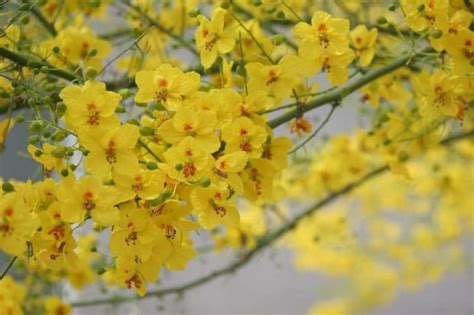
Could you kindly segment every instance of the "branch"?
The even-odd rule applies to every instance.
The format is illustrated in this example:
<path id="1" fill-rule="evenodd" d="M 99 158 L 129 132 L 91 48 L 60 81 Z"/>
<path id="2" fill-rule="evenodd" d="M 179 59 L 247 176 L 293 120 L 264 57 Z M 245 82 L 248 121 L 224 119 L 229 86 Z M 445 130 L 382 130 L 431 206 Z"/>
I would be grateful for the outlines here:
<path id="1" fill-rule="evenodd" d="M 0 280 L 1 280 L 6 276 L 8 272 L 11 268 L 15 262 L 17 258 L 17 256 L 16 256 L 12 258 L 7 267 L 2 273 L 0 276 Z"/>
<path id="2" fill-rule="evenodd" d="M 40 11 L 39 11 L 35 8 L 31 8 L 31 12 L 32 14 L 49 33 L 54 37 L 57 35 L 57 32 L 53 24 L 48 21 L 41 13 Z"/>
<path id="3" fill-rule="evenodd" d="M 27 67 L 33 69 L 40 69 L 43 67 L 48 67 L 50 73 L 55 76 L 70 81 L 74 81 L 78 79 L 75 75 L 71 73 L 61 69 L 56 68 L 47 63 L 33 60 L 28 57 L 4 48 L 0 46 L 0 57 L 2 57 L 12 61 L 18 65 Z"/>
<path id="4" fill-rule="evenodd" d="M 386 172 L 390 168 L 386 165 L 375 169 L 355 181 L 332 193 L 301 213 L 272 231 L 268 232 L 258 242 L 256 247 L 242 256 L 241 259 L 221 269 L 215 271 L 182 285 L 154 291 L 150 292 L 140 299 L 156 297 L 160 297 L 172 294 L 179 294 L 209 282 L 221 276 L 235 272 L 251 260 L 257 254 L 274 243 L 287 233 L 295 229 L 299 222 L 303 219 L 315 213 L 339 197 L 352 191 L 368 181 Z M 74 307 L 78 307 L 91 306 L 112 303 L 118 304 L 136 300 L 138 297 L 130 296 L 114 296 L 110 297 L 74 302 L 70 303 Z M 474 136 L 474 130 L 454 135 L 443 140 L 439 144 L 446 145 L 467 138 Z"/>
<path id="5" fill-rule="evenodd" d="M 275 128 L 291 120 L 301 114 L 329 103 L 334 102 L 340 103 L 344 98 L 353 92 L 371 82 L 397 69 L 407 65 L 416 54 L 408 54 L 393 60 L 392 62 L 391 62 L 381 67 L 370 71 L 355 81 L 350 82 L 327 93 L 315 98 L 310 102 L 306 104 L 303 108 L 297 108 L 269 121 L 268 124 L 271 128 Z"/>

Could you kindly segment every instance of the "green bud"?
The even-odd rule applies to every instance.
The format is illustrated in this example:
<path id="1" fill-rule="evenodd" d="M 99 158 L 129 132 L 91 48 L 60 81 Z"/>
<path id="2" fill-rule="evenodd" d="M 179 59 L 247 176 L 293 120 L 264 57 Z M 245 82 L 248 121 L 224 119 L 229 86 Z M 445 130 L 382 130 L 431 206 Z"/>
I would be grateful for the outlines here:
<path id="1" fill-rule="evenodd" d="M 32 107 L 36 105 L 36 100 L 33 98 L 28 98 L 27 101 L 28 106 Z"/>
<path id="2" fill-rule="evenodd" d="M 41 150 L 37 149 L 38 150 L 35 150 L 34 154 L 36 157 L 40 157 L 43 153 Z"/>
<path id="3" fill-rule="evenodd" d="M 74 172 L 77 168 L 77 166 L 73 164 L 70 164 L 69 167 L 71 170 L 72 171 Z"/>
<path id="4" fill-rule="evenodd" d="M 49 72 L 49 68 L 47 66 L 43 66 L 40 68 L 40 72 L 44 74 L 47 74 Z"/>
<path id="5" fill-rule="evenodd" d="M 38 135 L 32 135 L 28 137 L 28 143 L 31 144 L 36 144 L 40 140 Z"/>
<path id="6" fill-rule="evenodd" d="M 30 20 L 29 16 L 26 15 L 21 17 L 20 22 L 25 25 L 29 23 L 30 21 Z"/>
<path id="7" fill-rule="evenodd" d="M 53 83 L 45 83 L 47 84 L 43 84 L 45 85 L 43 86 L 46 91 L 51 92 L 56 88 L 56 85 Z"/>
<path id="8" fill-rule="evenodd" d="M 420 12 L 424 11 L 425 7 L 425 6 L 423 3 L 417 6 L 418 13 L 419 12 Z"/>
<path id="9" fill-rule="evenodd" d="M 275 17 L 276 15 L 277 19 L 284 20 L 286 18 L 285 14 L 282 10 L 278 10 L 280 11 L 277 11 Z"/>
<path id="10" fill-rule="evenodd" d="M 125 122 L 127 123 L 138 126 L 140 125 L 137 119 L 133 118 L 129 119 Z"/>
<path id="11" fill-rule="evenodd" d="M 220 7 L 227 10 L 228 9 L 229 9 L 231 4 L 230 4 L 229 0 L 222 0 L 221 3 Z"/>
<path id="12" fill-rule="evenodd" d="M 68 134 L 66 132 L 62 130 L 58 130 L 53 136 L 53 138 L 54 140 L 59 142 L 64 140 L 67 136 Z"/>
<path id="13" fill-rule="evenodd" d="M 443 36 L 443 32 L 439 29 L 433 29 L 432 31 L 431 29 L 430 35 L 432 38 L 437 39 L 441 38 Z"/>
<path id="14" fill-rule="evenodd" d="M 155 103 L 152 105 L 152 109 L 159 111 L 165 111 L 166 109 L 163 105 L 162 103 Z"/>
<path id="15" fill-rule="evenodd" d="M 21 123 L 24 122 L 25 119 L 23 115 L 17 115 L 15 119 L 17 123 Z"/>
<path id="16" fill-rule="evenodd" d="M 35 121 L 31 122 L 28 128 L 31 132 L 33 132 L 37 133 L 41 132 L 44 127 L 44 125 L 42 121 Z"/>
<path id="17" fill-rule="evenodd" d="M 130 97 L 132 94 L 130 90 L 125 88 L 124 89 L 120 89 L 118 92 L 118 94 L 122 96 L 122 99 L 126 99 Z"/>
<path id="18" fill-rule="evenodd" d="M 182 163 L 178 163 L 175 165 L 175 169 L 178 171 L 181 171 L 183 168 L 184 167 Z"/>
<path id="19" fill-rule="evenodd" d="M 188 13 L 189 16 L 193 18 L 194 18 L 201 14 L 201 10 L 200 12 L 199 8 L 195 8 L 191 9 Z"/>
<path id="20" fill-rule="evenodd" d="M 62 158 L 64 157 L 66 153 L 66 149 L 64 145 L 59 144 L 51 151 L 51 155 L 56 158 Z"/>
<path id="21" fill-rule="evenodd" d="M 266 6 L 264 9 L 264 12 L 268 14 L 272 14 L 276 11 L 276 7 L 272 5 L 268 5 L 270 6 Z"/>
<path id="22" fill-rule="evenodd" d="M 58 54 L 60 53 L 60 47 L 56 46 L 55 45 L 52 49 L 53 53 Z"/>
<path id="23" fill-rule="evenodd" d="M 147 203 L 150 206 L 154 207 L 159 205 L 171 197 L 172 193 L 170 190 L 166 189 L 164 189 L 162 193 L 161 193 L 159 197 L 152 200 L 148 200 Z"/>
<path id="24" fill-rule="evenodd" d="M 98 74 L 97 70 L 94 69 L 89 67 L 89 68 L 86 69 L 85 75 L 87 79 L 94 79 L 97 75 Z"/>
<path id="25" fill-rule="evenodd" d="M 206 177 L 205 177 L 201 179 L 200 179 L 198 183 L 201 187 L 205 187 L 203 188 L 209 187 L 209 186 L 211 183 L 210 179 Z"/>
<path id="26" fill-rule="evenodd" d="M 393 11 L 392 12 L 396 10 L 397 6 L 395 3 L 393 3 L 388 6 L 389 11 Z"/>
<path id="27" fill-rule="evenodd" d="M 117 113 L 124 113 L 126 112 L 126 108 L 122 105 L 118 105 L 115 111 Z"/>
<path id="28" fill-rule="evenodd" d="M 283 43 L 285 39 L 283 35 L 279 34 L 272 36 L 272 44 L 276 46 L 277 46 Z"/>
<path id="29" fill-rule="evenodd" d="M 97 248 L 94 246 L 90 248 L 90 251 L 93 252 L 97 252 Z"/>
<path id="30" fill-rule="evenodd" d="M 11 192 L 15 190 L 14 186 L 10 183 L 8 182 L 4 182 L 2 185 L 2 190 L 6 193 Z"/>
<path id="31" fill-rule="evenodd" d="M 56 114 L 58 117 L 62 117 L 66 111 L 67 109 L 67 107 L 64 102 L 58 102 L 56 105 Z"/>
<path id="32" fill-rule="evenodd" d="M 87 57 L 90 58 L 96 56 L 98 51 L 96 50 L 98 49 L 93 48 L 89 50 L 87 54 Z"/>
<path id="33" fill-rule="evenodd" d="M 383 145 L 390 145 L 392 142 L 393 141 L 389 139 L 385 139 L 383 142 Z"/>
<path id="34" fill-rule="evenodd" d="M 154 131 L 153 128 L 146 126 L 141 126 L 139 130 L 141 135 L 144 136 L 150 136 L 154 135 Z"/>
<path id="35" fill-rule="evenodd" d="M 156 163 L 152 161 L 148 161 L 146 164 L 147 169 L 150 170 L 154 170 L 158 169 L 158 167 L 157 163 Z"/>
<path id="36" fill-rule="evenodd" d="M 44 96 L 42 100 L 44 104 L 51 104 L 52 100 L 50 96 Z"/>
<path id="37" fill-rule="evenodd" d="M 69 171 L 67 169 L 63 169 L 61 172 L 61 174 L 63 177 L 67 177 L 69 175 Z"/>
<path id="38" fill-rule="evenodd" d="M 103 268 L 99 268 L 97 271 L 98 276 L 99 275 L 103 275 L 106 271 L 107 270 Z"/>
<path id="39" fill-rule="evenodd" d="M 473 66 L 474 66 L 474 59 L 471 59 L 470 61 L 470 65 Z"/>
<path id="40" fill-rule="evenodd" d="M 51 132 L 48 130 L 44 130 L 42 134 L 43 138 L 49 138 L 51 136 Z"/>
<path id="41" fill-rule="evenodd" d="M 253 5 L 258 7 L 258 6 L 262 5 L 262 1 L 260 0 L 252 0 L 252 3 Z"/>
<path id="42" fill-rule="evenodd" d="M 377 18 L 376 23 L 380 25 L 383 25 L 387 23 L 388 22 L 386 18 L 382 16 L 381 16 Z"/>

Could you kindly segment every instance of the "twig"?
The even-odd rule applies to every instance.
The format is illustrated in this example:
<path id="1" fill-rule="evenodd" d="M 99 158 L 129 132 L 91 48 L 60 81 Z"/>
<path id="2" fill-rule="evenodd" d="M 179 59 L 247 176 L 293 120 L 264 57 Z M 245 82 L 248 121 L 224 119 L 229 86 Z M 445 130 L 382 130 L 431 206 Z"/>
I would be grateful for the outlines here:
<path id="1" fill-rule="evenodd" d="M 17 258 L 17 256 L 13 257 L 6 268 L 0 276 L 0 280 L 1 280 L 6 276 L 8 272 L 11 268 L 15 262 Z"/>
<path id="2" fill-rule="evenodd" d="M 324 127 L 328 122 L 335 110 L 338 105 L 337 104 L 333 104 L 328 114 L 324 120 L 316 130 L 302 142 L 289 151 L 288 154 L 292 154 L 305 145 L 319 133 Z"/>

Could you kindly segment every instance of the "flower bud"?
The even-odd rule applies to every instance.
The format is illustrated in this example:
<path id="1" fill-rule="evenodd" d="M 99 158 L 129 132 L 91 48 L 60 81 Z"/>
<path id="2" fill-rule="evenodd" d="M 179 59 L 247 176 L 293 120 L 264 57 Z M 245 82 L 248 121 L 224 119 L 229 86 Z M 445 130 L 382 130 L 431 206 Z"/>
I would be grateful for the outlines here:
<path id="1" fill-rule="evenodd" d="M 158 169 L 158 167 L 157 163 L 156 163 L 152 161 L 148 161 L 146 164 L 147 169 L 150 170 L 154 170 Z"/>
<path id="2" fill-rule="evenodd" d="M 211 183 L 210 179 L 206 177 L 203 178 L 198 181 L 198 183 L 199 185 L 204 188 L 209 187 Z"/>
<path id="3" fill-rule="evenodd" d="M 439 29 L 433 29 L 432 31 L 431 29 L 430 35 L 432 38 L 437 39 L 441 38 L 443 36 L 443 32 Z"/>
<path id="4" fill-rule="evenodd" d="M 2 185 L 2 190 L 6 193 L 11 192 L 15 190 L 14 186 L 10 183 L 8 182 L 4 182 Z"/>
<path id="5" fill-rule="evenodd" d="M 383 25 L 387 23 L 388 22 L 386 18 L 382 16 L 381 16 L 377 18 L 376 23 L 380 25 Z"/>

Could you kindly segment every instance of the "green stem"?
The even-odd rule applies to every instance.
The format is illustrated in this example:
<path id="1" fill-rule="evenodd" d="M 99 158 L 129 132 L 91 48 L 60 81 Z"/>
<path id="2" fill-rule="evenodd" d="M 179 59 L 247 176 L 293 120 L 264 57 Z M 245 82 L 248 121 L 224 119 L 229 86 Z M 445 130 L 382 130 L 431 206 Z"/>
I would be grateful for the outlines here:
<path id="1" fill-rule="evenodd" d="M 397 69 L 407 65 L 407 62 L 413 57 L 412 53 L 398 58 L 387 64 L 377 69 L 368 72 L 363 76 L 358 79 L 348 83 L 343 86 L 337 88 L 330 92 L 315 98 L 304 106 L 304 108 L 297 108 L 271 120 L 267 123 L 271 128 L 275 128 L 283 124 L 304 113 L 332 102 L 336 102 L 340 103 L 345 97 L 369 83 Z"/>
<path id="2" fill-rule="evenodd" d="M 277 228 L 272 231 L 268 232 L 258 240 L 256 247 L 245 254 L 237 261 L 227 266 L 205 275 L 185 284 L 155 291 L 150 292 L 140 299 L 160 297 L 172 294 L 181 294 L 190 289 L 200 286 L 221 276 L 235 272 L 251 260 L 257 254 L 280 239 L 282 236 L 296 228 L 299 222 L 303 219 L 317 212 L 341 196 L 351 192 L 366 182 L 386 172 L 390 168 L 386 165 L 373 170 L 356 180 L 335 191 Z M 136 300 L 136 296 L 117 296 L 87 300 L 69 303 L 74 307 L 78 307 L 91 306 L 112 303 L 118 304 Z M 457 134 L 441 141 L 441 145 L 447 145 L 456 141 L 474 136 L 474 129 L 468 132 Z"/>
<path id="3" fill-rule="evenodd" d="M 53 75 L 57 77 L 62 78 L 69 81 L 74 81 L 78 79 L 75 75 L 69 72 L 54 67 L 45 62 L 35 61 L 25 56 L 15 52 L 9 50 L 2 47 L 0 47 L 0 57 L 5 58 L 14 62 L 18 65 L 27 67 L 33 69 L 40 69 L 45 66 L 49 68 L 49 72 Z"/>
<path id="4" fill-rule="evenodd" d="M 32 8 L 31 11 L 32 14 L 49 33 L 54 37 L 57 35 L 57 32 L 53 24 L 52 24 L 42 15 L 40 11 L 39 12 L 36 8 Z"/>

